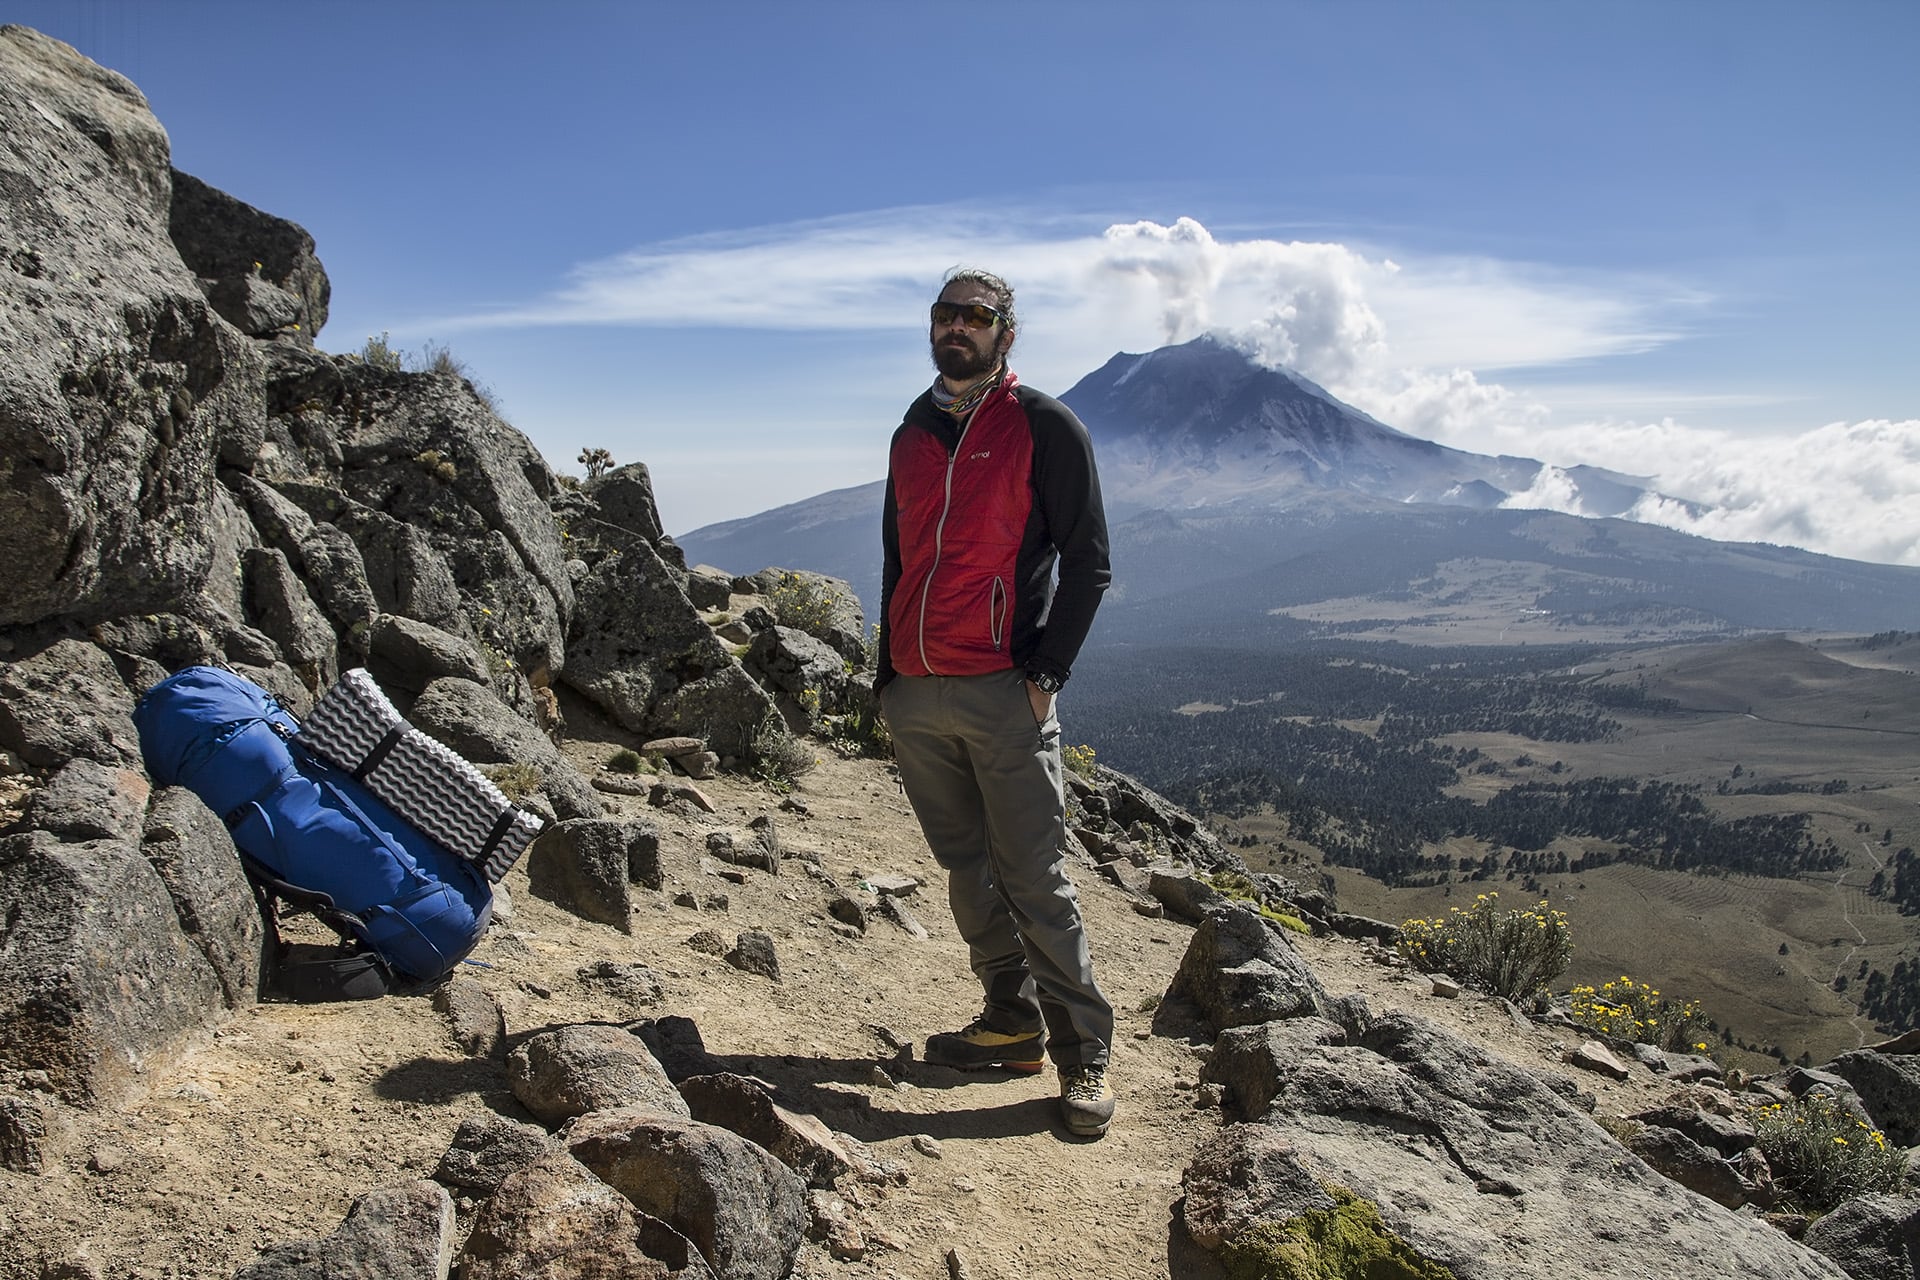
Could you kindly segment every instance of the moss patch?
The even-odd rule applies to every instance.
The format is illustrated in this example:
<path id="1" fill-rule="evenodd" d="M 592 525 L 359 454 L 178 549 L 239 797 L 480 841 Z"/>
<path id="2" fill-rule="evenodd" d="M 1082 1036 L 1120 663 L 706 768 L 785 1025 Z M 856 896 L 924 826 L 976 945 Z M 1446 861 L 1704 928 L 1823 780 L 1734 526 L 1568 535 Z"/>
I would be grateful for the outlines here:
<path id="1" fill-rule="evenodd" d="M 1334 1209 L 1314 1211 L 1283 1222 L 1266 1222 L 1239 1234 L 1225 1245 L 1220 1256 L 1232 1280 L 1456 1280 L 1452 1270 L 1421 1256 L 1385 1226 L 1375 1205 L 1336 1185 L 1326 1188 L 1336 1203 Z"/>

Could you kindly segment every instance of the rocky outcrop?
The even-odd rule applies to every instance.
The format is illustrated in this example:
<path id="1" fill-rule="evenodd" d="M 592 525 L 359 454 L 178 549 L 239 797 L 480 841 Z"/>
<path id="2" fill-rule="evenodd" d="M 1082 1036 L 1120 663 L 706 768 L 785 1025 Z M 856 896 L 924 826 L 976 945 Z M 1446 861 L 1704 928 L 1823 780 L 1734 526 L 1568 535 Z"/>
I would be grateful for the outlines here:
<path id="1" fill-rule="evenodd" d="M 1309 1180 L 1329 1196 L 1348 1191 L 1411 1256 L 1462 1280 L 1522 1280 L 1572 1275 L 1639 1277 L 1657 1256 L 1662 1274 L 1754 1275 L 1834 1280 L 1846 1273 L 1757 1220 L 1732 1214 L 1655 1173 L 1535 1077 L 1413 1016 L 1383 1016 L 1353 1042 L 1331 1041 L 1323 1034 L 1266 1042 L 1284 1050 L 1264 1062 L 1271 1096 L 1235 1098 L 1238 1109 L 1267 1129 L 1264 1182 L 1284 1189 L 1258 1214 L 1209 1209 L 1196 1221 L 1196 1239 L 1226 1239 L 1222 1251 L 1256 1247 L 1258 1227 L 1306 1226 L 1328 1207 L 1309 1191 Z M 1230 1167 L 1244 1158 L 1225 1151 L 1204 1155 L 1197 1168 Z"/>
<path id="2" fill-rule="evenodd" d="M 449 361 L 419 371 L 317 350 L 331 287 L 306 231 L 171 168 L 168 137 L 136 87 L 56 41 L 12 25 L 0 34 L 0 334 L 0 752 L 29 774 L 24 816 L 0 838 L 0 1068 L 45 1069 L 62 1099 L 90 1104 L 138 1083 L 139 1073 L 257 996 L 262 924 L 218 820 L 181 794 L 150 797 L 130 712 L 145 688 L 188 663 L 223 663 L 274 692 L 297 715 L 348 665 L 370 664 L 423 729 L 484 767 L 534 768 L 546 806 L 560 818 L 600 818 L 603 805 L 549 738 L 561 730 L 552 683 L 570 667 L 569 633 L 584 635 L 581 688 L 643 691 L 609 701 L 632 724 L 699 735 L 742 762 L 791 744 L 771 703 L 676 587 L 685 562 L 662 532 L 645 468 L 625 468 L 590 493 L 566 486 Z M 573 526 L 606 534 L 590 564 L 576 553 Z M 576 578 L 595 603 L 580 628 Z"/>

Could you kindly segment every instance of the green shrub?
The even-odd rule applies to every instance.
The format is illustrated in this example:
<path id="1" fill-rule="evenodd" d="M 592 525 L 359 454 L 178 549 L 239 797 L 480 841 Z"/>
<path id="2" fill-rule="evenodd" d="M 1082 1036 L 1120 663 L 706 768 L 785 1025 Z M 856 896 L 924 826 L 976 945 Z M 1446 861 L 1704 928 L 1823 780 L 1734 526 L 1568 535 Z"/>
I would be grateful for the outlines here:
<path id="1" fill-rule="evenodd" d="M 791 791 L 798 777 L 813 767 L 816 759 L 806 745 L 790 735 L 776 714 L 761 722 L 750 744 L 748 756 L 748 773 L 781 794 Z"/>
<path id="2" fill-rule="evenodd" d="M 485 767 L 482 771 L 509 800 L 517 804 L 543 789 L 545 780 L 542 771 L 536 766 L 525 763 L 510 763 Z"/>
<path id="3" fill-rule="evenodd" d="M 1568 968 L 1573 947 L 1565 913 L 1551 910 L 1543 899 L 1534 910 L 1500 910 L 1497 893 L 1481 893 L 1469 908 L 1451 908 L 1445 917 L 1405 921 L 1398 951 L 1423 972 L 1443 972 L 1471 985 L 1514 1000 L 1528 999 L 1543 991 Z"/>
<path id="4" fill-rule="evenodd" d="M 1759 1146 L 1767 1160 L 1777 1185 L 1801 1211 L 1822 1213 L 1849 1199 L 1869 1193 L 1898 1193 L 1905 1179 L 1905 1153 L 1888 1143 L 1883 1133 L 1858 1120 L 1829 1098 L 1812 1094 L 1792 1102 L 1770 1104 L 1752 1113 Z"/>
<path id="5" fill-rule="evenodd" d="M 388 330 L 377 336 L 369 336 L 358 354 L 359 358 L 368 366 L 391 372 L 400 372 L 404 367 L 405 362 L 402 352 L 390 344 Z"/>
<path id="6" fill-rule="evenodd" d="M 1576 986 L 1571 989 L 1571 1015 L 1575 1021 L 1604 1034 L 1673 1051 L 1710 1054 L 1711 1042 L 1706 1017 L 1697 1001 L 1675 1001 L 1648 985 L 1623 974 L 1618 980 L 1606 982 L 1601 987 Z"/>
<path id="7" fill-rule="evenodd" d="M 822 640 L 840 614 L 840 600 L 830 586 L 821 580 L 785 571 L 767 594 L 779 625 L 797 629 Z"/>
<path id="8" fill-rule="evenodd" d="M 606 762 L 606 767 L 615 772 L 632 775 L 639 773 L 643 762 L 639 753 L 631 749 L 623 748 L 614 752 Z"/>

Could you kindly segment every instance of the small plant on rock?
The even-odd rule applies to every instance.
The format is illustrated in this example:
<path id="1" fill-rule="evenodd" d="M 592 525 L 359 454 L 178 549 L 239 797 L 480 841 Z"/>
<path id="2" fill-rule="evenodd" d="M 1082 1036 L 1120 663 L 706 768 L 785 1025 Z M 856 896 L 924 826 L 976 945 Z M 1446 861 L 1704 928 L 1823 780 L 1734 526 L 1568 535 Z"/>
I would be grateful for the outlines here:
<path id="1" fill-rule="evenodd" d="M 598 479 L 614 466 L 614 457 L 607 449 L 599 447 L 591 447 L 581 450 L 578 460 L 585 469 L 589 480 Z"/>
<path id="2" fill-rule="evenodd" d="M 1603 1034 L 1652 1045 L 1666 1050 L 1709 1055 L 1711 1046 L 1706 1018 L 1698 1002 L 1672 1000 L 1650 985 L 1622 975 L 1619 979 L 1596 986 L 1576 986 L 1571 989 L 1571 1016 L 1578 1022 Z"/>
<path id="3" fill-rule="evenodd" d="M 384 331 L 378 336 L 369 336 L 358 354 L 363 363 L 371 367 L 391 372 L 400 372 L 404 367 L 404 356 L 400 350 L 391 345 L 389 331 Z"/>
<path id="4" fill-rule="evenodd" d="M 840 611 L 840 600 L 823 580 L 785 571 L 767 594 L 780 625 L 797 629 L 822 639 L 832 626 Z"/>
<path id="5" fill-rule="evenodd" d="M 543 789 L 545 780 L 542 772 L 538 767 L 527 763 L 521 762 L 489 766 L 482 771 L 511 802 L 518 804 Z"/>
<path id="6" fill-rule="evenodd" d="M 639 774 L 643 761 L 639 753 L 631 749 L 623 748 L 614 752 L 606 762 L 606 767 L 613 772 L 631 775 Z"/>
<path id="7" fill-rule="evenodd" d="M 1066 769 L 1082 779 L 1091 780 L 1094 774 L 1096 751 L 1091 745 L 1082 744 L 1062 747 L 1063 763 Z"/>
<path id="8" fill-rule="evenodd" d="M 1873 1193 L 1897 1193 L 1902 1187 L 1906 1177 L 1905 1153 L 1888 1143 L 1884 1134 L 1848 1112 L 1830 1097 L 1811 1094 L 1790 1102 L 1769 1104 L 1752 1113 L 1758 1142 L 1777 1183 L 1799 1210 L 1812 1213 L 1824 1212 L 1851 1198 Z"/>
<path id="9" fill-rule="evenodd" d="M 1511 999 L 1525 1000 L 1543 992 L 1568 968 L 1573 948 L 1565 913 L 1552 910 L 1543 899 L 1536 908 L 1523 911 L 1499 908 L 1497 892 L 1479 894 L 1471 907 L 1450 909 L 1448 916 L 1405 921 L 1398 951 L 1414 966 L 1426 972 L 1444 972 L 1468 984 Z"/>

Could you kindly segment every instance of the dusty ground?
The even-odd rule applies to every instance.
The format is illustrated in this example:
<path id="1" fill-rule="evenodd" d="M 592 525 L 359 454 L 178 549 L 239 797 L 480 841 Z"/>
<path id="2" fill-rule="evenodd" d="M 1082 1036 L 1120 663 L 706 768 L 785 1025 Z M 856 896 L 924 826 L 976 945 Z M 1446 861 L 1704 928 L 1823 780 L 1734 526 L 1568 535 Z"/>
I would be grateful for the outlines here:
<path id="1" fill-rule="evenodd" d="M 513 907 L 461 972 L 499 999 L 512 1037 L 567 1022 L 681 1014 L 696 1020 L 710 1052 L 781 1087 L 784 1102 L 868 1143 L 911 1173 L 906 1185 L 877 1193 L 859 1213 L 872 1247 L 863 1261 L 838 1262 L 809 1245 L 797 1276 L 947 1278 L 946 1251 L 956 1250 L 975 1280 L 1032 1276 L 1167 1277 L 1170 1216 L 1184 1165 L 1222 1118 L 1194 1104 L 1200 1058 L 1186 1042 L 1148 1035 L 1150 1005 L 1165 989 L 1187 946 L 1188 926 L 1135 913 L 1125 896 L 1089 870 L 1079 875 L 1102 982 L 1120 1015 L 1112 1068 L 1121 1104 L 1111 1133 L 1097 1143 L 1072 1139 L 1057 1120 L 1055 1078 L 979 1078 L 916 1064 L 897 1089 L 875 1079 L 874 1064 L 892 1056 L 876 1026 L 912 1039 L 966 1022 L 978 996 L 906 801 L 882 764 L 826 757 L 796 788 L 810 814 L 778 813 L 779 795 L 735 778 L 702 785 L 720 812 L 695 819 L 662 814 L 636 799 L 607 797 L 618 814 L 655 816 L 674 849 L 665 892 L 636 888 L 634 934 L 584 922 L 529 894 L 523 866 L 507 879 Z M 498 1062 L 464 1058 L 427 998 L 315 1007 L 265 1003 L 238 1016 L 205 1047 L 154 1078 L 144 1098 L 76 1123 L 61 1167 L 38 1177 L 0 1172 L 0 1277 L 226 1277 L 268 1244 L 330 1233 L 358 1193 L 431 1172 L 463 1115 L 490 1108 L 525 1120 Z M 1436 999 L 1426 981 L 1377 963 L 1357 942 L 1303 938 L 1301 946 L 1331 992 L 1363 991 L 1374 1010 L 1411 1009 L 1486 1042 L 1521 1065 L 1578 1076 L 1604 1112 L 1625 1111 L 1667 1090 L 1642 1074 L 1618 1087 L 1559 1063 L 1565 1037 L 1515 1023 L 1501 1005 L 1478 998 Z M 697 854 L 712 827 L 742 828 L 756 814 L 773 811 L 786 847 L 813 854 L 845 885 L 874 872 L 909 871 L 931 883 L 908 903 L 932 936 L 921 942 L 884 920 L 853 940 L 828 928 L 821 887 L 796 864 L 731 885 Z M 754 927 L 775 937 L 783 981 L 750 976 L 684 944 L 701 928 L 733 936 Z M 602 959 L 646 962 L 662 980 L 666 997 L 654 1007 L 625 1006 L 580 978 L 581 969 Z M 672 905 L 681 888 L 729 897 L 724 913 Z M 617 743 L 571 743 L 583 766 L 598 765 Z M 915 1148 L 915 1134 L 937 1140 L 937 1157 Z"/>

